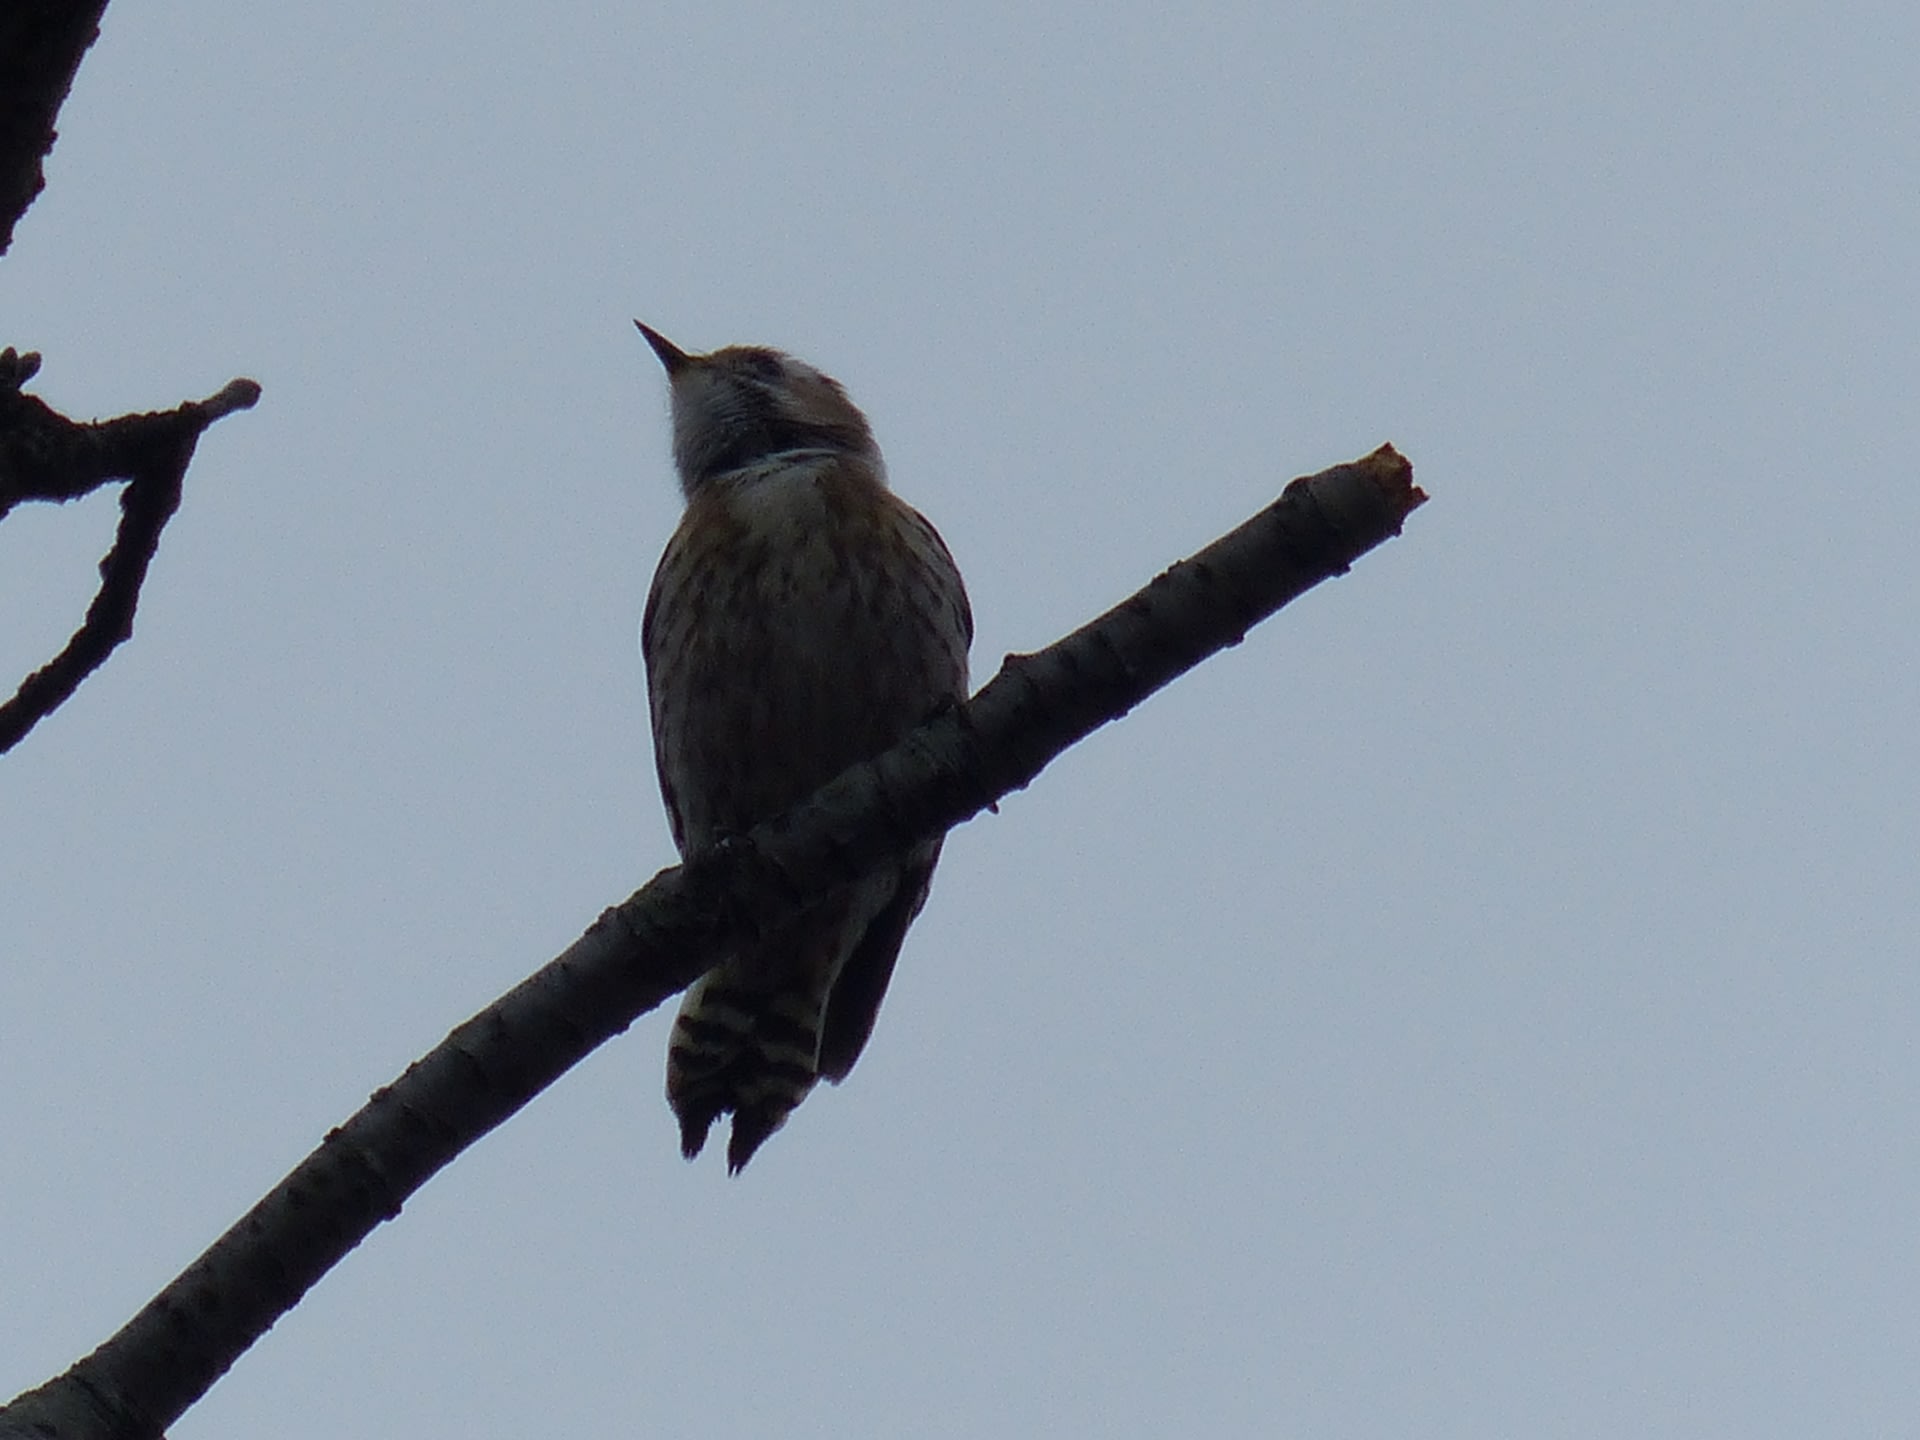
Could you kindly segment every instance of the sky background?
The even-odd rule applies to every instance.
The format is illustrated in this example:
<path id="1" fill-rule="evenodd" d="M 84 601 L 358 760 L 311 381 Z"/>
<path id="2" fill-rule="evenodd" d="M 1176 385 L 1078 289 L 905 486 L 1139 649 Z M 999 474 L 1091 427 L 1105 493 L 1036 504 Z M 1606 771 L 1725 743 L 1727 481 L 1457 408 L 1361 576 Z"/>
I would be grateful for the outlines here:
<path id="1" fill-rule="evenodd" d="M 46 1379 L 113 1331 L 370 1093 L 674 857 L 654 786 L 635 633 L 647 581 L 677 514 L 661 373 L 628 321 L 638 314 L 688 348 L 770 342 L 837 375 L 871 416 L 900 492 L 937 522 L 966 572 L 978 619 L 976 677 L 1072 628 L 1269 502 L 1290 478 L 1395 442 L 1433 498 L 1397 539 L 1061 760 L 1024 793 L 955 833 L 867 1054 L 845 1087 L 817 1092 L 739 1179 L 680 1159 L 661 1090 L 667 1014 L 651 1014 L 442 1174 L 319 1286 L 172 1431 L 177 1440 L 244 1435 L 1863 1436 L 1920 1425 L 1920 764 L 1915 761 L 1920 312 L 1920 14 L 1911 5 L 1291 6 L 238 4 L 113 5 L 65 109 L 44 193 L 0 268 L 0 341 L 45 353 L 35 392 L 76 418 L 166 407 L 249 374 L 265 397 L 204 438 L 126 648 L 0 766 L 0 1395 Z M 0 524 L 0 686 L 51 656 L 84 611 L 117 513 L 111 493 Z"/>

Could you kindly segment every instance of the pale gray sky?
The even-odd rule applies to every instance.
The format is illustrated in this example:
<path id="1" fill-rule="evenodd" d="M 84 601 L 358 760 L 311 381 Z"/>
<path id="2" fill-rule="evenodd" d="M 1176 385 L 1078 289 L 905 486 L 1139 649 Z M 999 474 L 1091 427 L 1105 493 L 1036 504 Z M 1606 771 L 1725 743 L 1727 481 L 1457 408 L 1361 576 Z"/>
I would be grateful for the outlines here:
<path id="1" fill-rule="evenodd" d="M 436 1180 L 251 1353 L 174 1435 L 416 1435 L 1807 1436 L 1905 1433 L 1920 1415 L 1916 585 L 1920 143 L 1911 5 L 1026 7 L 253 4 L 114 5 L 64 113 L 44 195 L 0 270 L 5 342 L 45 352 L 39 394 L 81 416 L 167 406 L 249 373 L 266 396 L 205 438 L 128 647 L 0 766 L 10 856 L 0 870 L 0 1393 L 45 1379 L 113 1330 L 370 1092 L 672 857 L 652 778 L 634 636 L 647 578 L 676 514 L 660 373 L 628 322 L 639 314 L 685 345 L 780 344 L 839 376 L 872 417 L 900 491 L 937 521 L 968 575 L 979 619 L 976 671 L 1057 636 L 1264 504 L 1293 476 L 1395 441 L 1434 498 L 1407 532 L 955 835 L 868 1054 L 845 1087 L 816 1094 L 739 1180 L 680 1160 L 661 1090 L 665 1016 L 651 1015 Z M 84 608 L 115 514 L 109 496 L 0 525 L 0 681 L 53 652 Z"/>

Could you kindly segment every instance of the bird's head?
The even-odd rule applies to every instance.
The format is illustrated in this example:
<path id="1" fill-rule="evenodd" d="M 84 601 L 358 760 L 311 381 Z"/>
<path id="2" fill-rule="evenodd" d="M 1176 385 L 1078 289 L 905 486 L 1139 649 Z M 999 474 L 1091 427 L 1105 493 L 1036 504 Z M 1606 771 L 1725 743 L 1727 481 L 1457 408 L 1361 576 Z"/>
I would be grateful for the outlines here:
<path id="1" fill-rule="evenodd" d="M 683 488 L 690 496 L 704 481 L 787 451 L 819 448 L 858 456 L 879 467 L 880 457 L 865 415 L 851 403 L 839 383 L 802 361 L 775 349 L 735 345 L 704 354 L 687 353 L 637 319 L 636 325 L 666 369 L 671 386 L 674 455 Z"/>

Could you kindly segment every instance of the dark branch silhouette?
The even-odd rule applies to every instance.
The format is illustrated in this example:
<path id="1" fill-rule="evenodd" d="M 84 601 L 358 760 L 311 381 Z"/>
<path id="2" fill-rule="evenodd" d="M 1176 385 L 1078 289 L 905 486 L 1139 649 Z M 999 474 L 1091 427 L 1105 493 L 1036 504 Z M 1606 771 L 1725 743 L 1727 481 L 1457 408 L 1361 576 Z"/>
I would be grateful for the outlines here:
<path id="1" fill-rule="evenodd" d="M 10 749 L 76 689 L 131 632 L 139 592 L 164 527 L 179 504 L 183 476 L 200 433 L 218 417 L 256 402 L 260 387 L 238 379 L 210 399 L 168 411 L 85 425 L 67 420 L 21 389 L 38 369 L 39 356 L 0 350 L 0 518 L 21 500 L 69 500 L 114 480 L 127 480 L 115 542 L 101 564 L 102 584 L 78 631 L 59 655 L 24 681 L 13 698 L 0 707 L 0 754 Z M 45 185 L 43 163 L 56 141 L 55 121 L 86 51 L 95 40 L 106 0 L 18 0 L 0 5 L 0 255 L 10 248 L 16 226 Z"/>
<path id="2" fill-rule="evenodd" d="M 45 185 L 42 163 L 56 139 L 54 123 L 84 54 L 96 38 L 107 0 L 11 0 L 0 7 L 0 256 L 10 248 L 15 226 Z"/>
<path id="3" fill-rule="evenodd" d="M 0 1410 L 0 1440 L 55 1435 L 71 1440 L 149 1440 L 184 1412 L 315 1282 L 440 1169 L 603 1042 L 697 978 L 721 956 L 929 836 L 947 830 L 1030 782 L 1053 757 L 1219 649 L 1237 643 L 1251 626 L 1394 534 L 1425 497 L 1412 483 L 1411 466 L 1389 446 L 1365 458 L 1292 483 L 1274 505 L 1070 636 L 1035 654 L 1009 656 L 998 675 L 964 705 L 938 715 L 877 759 L 851 768 L 789 813 L 666 871 L 599 919 L 559 957 L 463 1025 L 374 1097 L 107 1343 L 67 1372 Z"/>
<path id="4" fill-rule="evenodd" d="M 66 419 L 20 388 L 38 370 L 39 356 L 0 350 L 0 518 L 21 500 L 70 500 L 116 479 L 129 481 L 120 497 L 121 517 L 113 544 L 100 564 L 101 585 L 78 630 L 55 658 L 26 678 L 13 697 L 0 706 L 0 754 L 9 750 L 59 705 L 131 634 L 141 587 L 165 526 L 180 503 L 184 475 L 201 433 L 217 419 L 257 402 L 260 386 L 239 378 L 205 401 L 185 403 L 174 409 L 83 425 Z"/>

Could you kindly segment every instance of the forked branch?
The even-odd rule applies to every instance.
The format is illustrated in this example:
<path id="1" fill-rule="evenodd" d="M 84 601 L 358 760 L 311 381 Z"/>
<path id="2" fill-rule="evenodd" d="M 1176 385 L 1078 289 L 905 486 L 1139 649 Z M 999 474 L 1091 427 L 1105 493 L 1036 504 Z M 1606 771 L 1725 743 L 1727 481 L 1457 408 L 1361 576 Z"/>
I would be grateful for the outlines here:
<path id="1" fill-rule="evenodd" d="M 0 350 L 0 518 L 21 500 L 69 501 L 112 481 L 128 481 L 120 497 L 121 516 L 112 547 L 100 563 L 101 585 L 81 624 L 60 653 L 23 681 L 13 697 L 0 705 L 0 754 L 10 750 L 41 720 L 62 704 L 131 632 L 140 591 L 164 527 L 180 503 L 184 475 L 200 435 L 213 421 L 257 402 L 261 388 L 252 380 L 236 379 L 210 398 L 163 411 L 86 424 L 67 420 L 21 387 L 38 371 L 39 355 Z"/>

